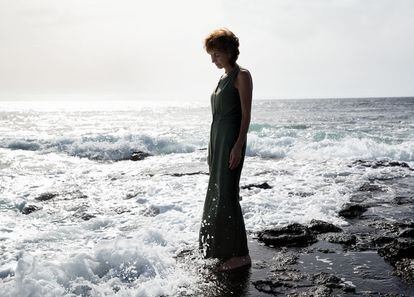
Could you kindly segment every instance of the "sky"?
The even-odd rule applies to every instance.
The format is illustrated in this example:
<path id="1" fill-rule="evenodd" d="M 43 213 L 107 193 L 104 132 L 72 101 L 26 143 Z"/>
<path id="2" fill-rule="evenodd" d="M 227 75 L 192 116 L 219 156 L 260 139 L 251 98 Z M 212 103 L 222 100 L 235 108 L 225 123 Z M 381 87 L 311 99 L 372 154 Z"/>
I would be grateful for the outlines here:
<path id="1" fill-rule="evenodd" d="M 257 1 L 237 0 L 213 0 L 205 1 L 183 0 L 167 1 L 115 0 L 35 0 L 0 0 L 0 100 L 10 100 L 39 98 L 66 99 L 94 98 L 131 99 L 179 99 L 208 101 L 225 69 L 218 69 L 203 48 L 204 38 L 214 29 L 224 27 L 230 29 L 240 40 L 240 53 L 237 63 L 250 71 L 253 79 L 253 98 L 262 99 L 414 96 L 414 0 L 263 0 Z"/>

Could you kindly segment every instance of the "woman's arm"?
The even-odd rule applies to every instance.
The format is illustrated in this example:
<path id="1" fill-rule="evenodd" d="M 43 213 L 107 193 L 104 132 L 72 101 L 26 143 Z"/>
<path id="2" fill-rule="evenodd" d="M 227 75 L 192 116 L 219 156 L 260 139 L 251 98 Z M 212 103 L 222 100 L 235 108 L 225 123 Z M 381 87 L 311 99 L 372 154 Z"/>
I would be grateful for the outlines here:
<path id="1" fill-rule="evenodd" d="M 238 89 L 240 97 L 242 113 L 242 116 L 239 134 L 238 138 L 234 146 L 231 151 L 229 161 L 229 168 L 232 170 L 238 166 L 241 159 L 241 154 L 242 148 L 246 140 L 246 136 L 249 128 L 251 113 L 252 91 L 253 87 L 251 75 L 248 71 L 240 71 L 236 79 L 235 86 Z"/>
<path id="2" fill-rule="evenodd" d="M 246 136 L 249 128 L 251 114 L 252 94 L 253 85 L 250 73 L 247 71 L 240 71 L 240 72 L 236 80 L 236 85 L 239 92 L 241 104 L 242 113 L 242 117 L 239 135 L 235 145 L 241 148 L 246 140 Z"/>

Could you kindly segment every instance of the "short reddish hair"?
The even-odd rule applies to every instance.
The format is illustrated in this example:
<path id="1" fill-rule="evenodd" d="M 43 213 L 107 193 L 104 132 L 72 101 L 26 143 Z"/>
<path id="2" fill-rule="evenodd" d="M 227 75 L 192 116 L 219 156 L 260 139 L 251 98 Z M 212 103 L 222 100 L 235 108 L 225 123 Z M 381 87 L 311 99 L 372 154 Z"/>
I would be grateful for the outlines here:
<path id="1" fill-rule="evenodd" d="M 204 43 L 204 49 L 208 52 L 215 50 L 222 52 L 229 53 L 230 55 L 230 65 L 234 66 L 239 54 L 239 40 L 232 31 L 224 27 L 217 29 L 212 32 L 205 38 Z"/>

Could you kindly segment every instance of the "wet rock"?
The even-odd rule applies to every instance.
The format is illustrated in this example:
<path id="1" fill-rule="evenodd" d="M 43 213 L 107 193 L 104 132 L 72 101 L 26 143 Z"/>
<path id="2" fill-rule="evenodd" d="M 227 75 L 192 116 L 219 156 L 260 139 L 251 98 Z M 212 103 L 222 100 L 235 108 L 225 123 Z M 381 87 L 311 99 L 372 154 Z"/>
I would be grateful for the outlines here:
<path id="1" fill-rule="evenodd" d="M 401 222 L 396 222 L 396 225 L 401 228 L 414 228 L 414 221 L 410 220 L 405 220 Z"/>
<path id="2" fill-rule="evenodd" d="M 131 210 L 126 207 L 120 206 L 118 207 L 117 207 L 113 209 L 115 213 L 120 214 L 126 213 L 127 212 L 131 212 Z"/>
<path id="3" fill-rule="evenodd" d="M 346 203 L 343 207 L 339 212 L 339 215 L 346 218 L 353 218 L 361 216 L 368 208 L 365 206 L 358 204 Z"/>
<path id="4" fill-rule="evenodd" d="M 360 165 L 366 167 L 376 168 L 381 167 L 399 167 L 406 168 L 412 170 L 408 164 L 404 162 L 394 161 L 379 160 L 371 161 L 361 160 L 357 160 L 353 162 L 353 164 Z"/>
<path id="5" fill-rule="evenodd" d="M 44 193 L 35 198 L 36 200 L 41 201 L 46 201 L 51 199 L 59 195 L 56 193 Z"/>
<path id="6" fill-rule="evenodd" d="M 288 192 L 288 195 L 293 195 L 301 197 L 308 197 L 314 195 L 314 193 L 306 192 L 302 192 L 298 191 L 300 192 Z"/>
<path id="7" fill-rule="evenodd" d="M 398 197 L 394 197 L 393 202 L 398 205 L 406 204 L 410 204 L 414 202 L 414 197 L 402 196 L 396 196 Z"/>
<path id="8" fill-rule="evenodd" d="M 298 296 L 309 296 L 327 297 L 331 297 L 332 295 L 332 289 L 322 285 L 321 286 L 317 286 L 312 288 L 310 291 L 303 294 L 297 295 Z"/>
<path id="9" fill-rule="evenodd" d="M 277 227 L 273 229 L 264 230 L 258 232 L 258 240 L 263 242 L 267 245 L 280 246 L 307 246 L 317 241 L 316 236 L 309 231 L 307 227 L 298 223 L 294 223 L 283 227 Z"/>
<path id="10" fill-rule="evenodd" d="M 312 232 L 316 234 L 326 233 L 331 232 L 341 232 L 342 230 L 341 228 L 334 225 L 330 223 L 320 220 L 312 219 L 309 225 L 308 224 L 308 229 Z"/>
<path id="11" fill-rule="evenodd" d="M 395 238 L 394 241 L 379 249 L 378 250 L 378 254 L 382 256 L 387 261 L 394 266 L 396 274 L 404 279 L 408 282 L 414 283 L 414 242 L 412 239 L 402 238 Z"/>
<path id="12" fill-rule="evenodd" d="M 366 191 L 370 192 L 383 191 L 383 189 L 379 186 L 375 184 L 365 183 L 361 186 L 360 186 L 358 190 L 361 191 Z"/>
<path id="13" fill-rule="evenodd" d="M 371 246 L 375 246 L 380 247 L 391 242 L 395 239 L 395 237 L 387 236 L 380 236 L 373 238 L 371 242 Z"/>
<path id="14" fill-rule="evenodd" d="M 210 174 L 205 172 L 199 171 L 198 172 L 182 173 L 177 173 L 167 174 L 173 176 L 178 177 L 186 175 L 194 175 L 201 174 L 208 175 Z"/>
<path id="15" fill-rule="evenodd" d="M 414 242 L 412 239 L 402 238 L 396 238 L 390 243 L 381 248 L 378 249 L 378 254 L 382 256 L 386 260 L 393 265 L 398 261 L 404 258 L 414 259 Z"/>
<path id="16" fill-rule="evenodd" d="M 22 213 L 26 215 L 31 213 L 40 209 L 41 208 L 35 205 L 25 205 L 21 210 Z"/>
<path id="17" fill-rule="evenodd" d="M 151 205 L 150 206 L 140 212 L 140 214 L 144 215 L 145 216 L 155 216 L 159 214 L 160 213 L 160 209 L 158 207 Z"/>
<path id="18" fill-rule="evenodd" d="M 261 184 L 252 184 L 241 186 L 242 189 L 246 189 L 246 188 L 250 190 L 253 187 L 255 187 L 263 189 L 268 189 L 273 188 L 266 182 L 265 182 Z"/>
<path id="19" fill-rule="evenodd" d="M 285 252 L 278 253 L 273 257 L 271 265 L 272 269 L 271 271 L 285 271 L 287 266 L 290 265 L 296 264 L 299 257 L 299 254 L 290 252 L 283 251 Z"/>
<path id="20" fill-rule="evenodd" d="M 322 285 L 324 285 L 329 288 L 341 288 L 340 282 L 341 284 L 341 279 L 337 277 L 334 275 L 324 272 L 320 272 L 312 276 L 312 280 L 313 280 L 315 284 Z"/>
<path id="21" fill-rule="evenodd" d="M 397 275 L 403 278 L 406 282 L 413 283 L 414 281 L 414 259 L 403 258 L 395 263 L 395 270 Z"/>
<path id="22" fill-rule="evenodd" d="M 412 228 L 408 228 L 410 229 L 403 230 L 399 235 L 398 233 L 398 237 L 407 237 L 414 238 L 414 229 Z"/>
<path id="23" fill-rule="evenodd" d="M 142 160 L 147 157 L 150 156 L 151 156 L 151 154 L 141 151 L 136 151 L 131 154 L 130 160 L 133 161 L 137 161 Z"/>
<path id="24" fill-rule="evenodd" d="M 283 281 L 273 280 L 256 280 L 258 281 L 253 281 L 253 284 L 257 290 L 263 292 L 276 295 L 277 294 L 281 294 L 284 292 L 284 288 L 288 287 L 288 288 L 292 287 L 292 285 L 284 282 Z"/>
<path id="25" fill-rule="evenodd" d="M 328 288 L 333 289 L 339 289 L 339 288 L 346 292 L 355 292 L 355 287 L 349 285 L 345 283 L 338 277 L 332 274 L 324 272 L 320 272 L 318 273 L 313 275 L 312 278 L 314 283 L 318 285 L 322 285 Z"/>
<path id="26" fill-rule="evenodd" d="M 84 213 L 79 217 L 85 221 L 87 221 L 97 216 L 94 215 L 89 213 Z"/>

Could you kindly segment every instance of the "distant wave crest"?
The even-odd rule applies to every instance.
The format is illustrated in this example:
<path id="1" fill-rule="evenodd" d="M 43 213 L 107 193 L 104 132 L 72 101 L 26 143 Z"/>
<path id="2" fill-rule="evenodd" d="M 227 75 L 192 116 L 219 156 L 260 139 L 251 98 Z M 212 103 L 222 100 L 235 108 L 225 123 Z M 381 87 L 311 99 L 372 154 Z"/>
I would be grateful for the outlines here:
<path id="1" fill-rule="evenodd" d="M 25 150 L 38 151 L 42 153 L 59 152 L 63 152 L 73 156 L 95 160 L 112 160 L 116 161 L 129 159 L 133 151 L 143 151 L 154 155 L 176 153 L 186 153 L 193 152 L 197 147 L 194 145 L 177 141 L 174 136 L 152 136 L 143 134 L 139 135 L 127 135 L 121 136 L 97 134 L 97 135 L 74 137 L 60 137 L 49 139 L 28 138 L 16 139 L 0 139 L 0 147 L 16 150 Z"/>

